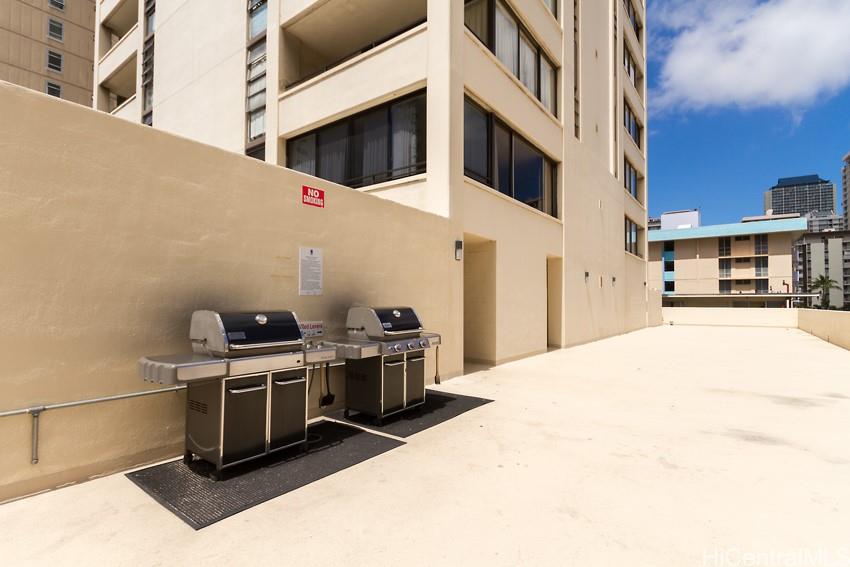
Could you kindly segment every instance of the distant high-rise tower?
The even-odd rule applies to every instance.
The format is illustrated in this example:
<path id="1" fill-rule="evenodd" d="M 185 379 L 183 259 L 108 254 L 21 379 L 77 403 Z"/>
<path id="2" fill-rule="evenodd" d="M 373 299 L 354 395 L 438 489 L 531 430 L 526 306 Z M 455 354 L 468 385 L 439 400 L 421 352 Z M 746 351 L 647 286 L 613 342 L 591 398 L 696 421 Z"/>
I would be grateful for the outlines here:
<path id="1" fill-rule="evenodd" d="M 797 177 L 780 178 L 777 184 L 764 193 L 764 204 L 765 214 L 772 210 L 773 214 L 797 213 L 804 215 L 815 212 L 837 212 L 838 208 L 837 197 L 834 184 L 827 180 L 821 179 L 817 174 Z"/>
<path id="2" fill-rule="evenodd" d="M 850 193 L 850 152 L 843 157 L 844 164 L 842 170 L 842 179 L 843 189 L 842 187 L 843 203 L 844 227 L 850 229 L 850 211 L 848 211 L 848 193 Z"/>

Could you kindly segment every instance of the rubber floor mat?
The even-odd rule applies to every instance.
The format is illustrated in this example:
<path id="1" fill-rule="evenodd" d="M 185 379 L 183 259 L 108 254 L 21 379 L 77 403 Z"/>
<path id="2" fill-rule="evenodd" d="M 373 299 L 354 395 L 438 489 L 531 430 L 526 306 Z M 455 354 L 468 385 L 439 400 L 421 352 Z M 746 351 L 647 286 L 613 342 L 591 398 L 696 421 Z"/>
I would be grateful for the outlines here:
<path id="1" fill-rule="evenodd" d="M 127 477 L 166 508 L 197 530 L 310 483 L 403 445 L 402 441 L 370 433 L 358 428 L 329 421 L 322 421 L 308 427 L 309 451 L 305 453 L 298 447 L 226 469 L 226 479 L 216 482 L 210 480 L 206 474 L 215 467 L 205 462 L 197 461 L 188 466 L 180 459 L 128 473 Z"/>
<path id="2" fill-rule="evenodd" d="M 493 400 L 445 392 L 427 390 L 425 403 L 419 407 L 384 418 L 382 425 L 375 425 L 373 417 L 363 414 L 352 412 L 349 418 L 345 418 L 343 411 L 333 412 L 329 417 L 357 425 L 369 429 L 398 437 L 405 438 L 456 417 L 468 411 L 489 403 Z"/>

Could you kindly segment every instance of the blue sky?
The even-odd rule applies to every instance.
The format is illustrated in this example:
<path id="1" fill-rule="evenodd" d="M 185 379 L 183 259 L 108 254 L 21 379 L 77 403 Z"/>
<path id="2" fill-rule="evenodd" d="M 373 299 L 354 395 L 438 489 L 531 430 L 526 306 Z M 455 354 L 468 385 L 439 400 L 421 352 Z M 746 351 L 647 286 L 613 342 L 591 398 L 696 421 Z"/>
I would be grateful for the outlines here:
<path id="1" fill-rule="evenodd" d="M 840 185 L 841 158 L 850 151 L 850 31 L 850 0 L 648 0 L 650 117 L 649 130 L 649 212 L 653 217 L 668 209 L 701 208 L 703 224 L 735 222 L 745 215 L 762 214 L 762 193 L 781 177 L 816 173 Z"/>

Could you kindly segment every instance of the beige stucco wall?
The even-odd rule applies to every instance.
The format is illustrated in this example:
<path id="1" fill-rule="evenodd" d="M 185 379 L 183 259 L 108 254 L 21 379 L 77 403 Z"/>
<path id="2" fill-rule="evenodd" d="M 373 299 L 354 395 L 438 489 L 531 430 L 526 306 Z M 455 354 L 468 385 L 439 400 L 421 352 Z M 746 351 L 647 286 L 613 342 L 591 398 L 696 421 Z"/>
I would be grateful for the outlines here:
<path id="1" fill-rule="evenodd" d="M 714 307 L 710 308 L 698 307 L 663 307 L 662 312 L 664 324 L 687 325 L 769 327 L 795 328 L 798 326 L 797 309 L 736 308 Z"/>
<path id="2" fill-rule="evenodd" d="M 0 258 L 5 272 L 0 284 L 0 340 L 5 348 L 1 410 L 151 389 L 137 377 L 135 363 L 140 355 L 189 350 L 188 321 L 192 310 L 294 309 L 303 320 L 325 320 L 329 333 L 343 334 L 346 309 L 353 304 L 415 304 L 427 327 L 445 335 L 440 354 L 441 374 L 448 377 L 462 370 L 461 263 L 454 260 L 453 241 L 457 238 L 446 219 L 190 141 L 3 83 L 0 87 L 0 108 L 7 134 L 18 142 L 0 153 L 0 187 L 5 205 L 0 213 Z M 6 441 L 0 456 L 0 500 L 177 453 L 182 439 L 183 395 L 170 393 L 128 401 L 97 404 L 73 410 L 51 410 L 42 414 L 41 462 L 30 465 L 29 416 L 0 418 L 0 436 Z M 322 247 L 325 258 L 325 294 L 320 297 L 298 297 L 298 246 Z M 299 204 L 303 182 L 325 189 L 327 206 L 321 210 Z M 66 156 L 69 146 L 76 150 L 72 160 Z M 341 395 L 337 372 L 334 391 Z"/>
<path id="3" fill-rule="evenodd" d="M 840 311 L 826 311 L 810 309 L 799 309 L 799 328 L 822 339 L 850 350 L 850 312 Z"/>

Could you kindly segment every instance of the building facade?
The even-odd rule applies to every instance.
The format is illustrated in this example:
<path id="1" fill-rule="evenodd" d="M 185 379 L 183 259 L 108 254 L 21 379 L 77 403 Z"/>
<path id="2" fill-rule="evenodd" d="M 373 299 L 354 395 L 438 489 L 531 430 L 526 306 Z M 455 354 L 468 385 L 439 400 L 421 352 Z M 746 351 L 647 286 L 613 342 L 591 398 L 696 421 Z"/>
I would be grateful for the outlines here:
<path id="1" fill-rule="evenodd" d="M 641 0 L 466 0 L 216 0 L 102 0 L 97 9 L 95 103 L 104 112 L 312 175 L 333 182 L 451 219 L 456 232 L 457 255 L 464 263 L 463 316 L 467 329 L 494 328 L 493 333 L 466 333 L 463 352 L 466 359 L 497 362 L 629 331 L 647 325 L 646 248 L 646 169 L 645 6 Z"/>
<path id="2" fill-rule="evenodd" d="M 807 230 L 806 218 L 793 218 L 707 226 L 691 229 L 676 229 L 652 231 L 649 235 L 649 269 L 650 287 L 663 290 L 663 306 L 706 307 L 787 307 L 795 297 L 794 289 L 793 242 Z"/>
<path id="3" fill-rule="evenodd" d="M 848 210 L 848 194 L 850 191 L 850 151 L 848 154 L 844 156 L 843 160 L 842 175 L 842 198 L 843 206 L 844 228 L 850 231 L 850 210 Z"/>
<path id="4" fill-rule="evenodd" d="M 814 212 L 806 215 L 808 222 L 808 230 L 811 232 L 826 232 L 841 231 L 846 228 L 843 215 L 836 212 Z"/>
<path id="5" fill-rule="evenodd" d="M 765 214 L 777 214 L 798 213 L 803 216 L 814 212 L 827 213 L 838 213 L 838 200 L 834 184 L 815 175 L 808 175 L 788 178 L 780 178 L 777 184 L 764 193 L 764 206 Z"/>
<path id="6" fill-rule="evenodd" d="M 3 0 L 0 4 L 0 80 L 17 84 L 44 93 L 87 106 L 92 106 L 92 76 L 94 49 L 95 0 Z"/>
<path id="7" fill-rule="evenodd" d="M 821 293 L 820 291 L 812 292 L 811 283 L 820 276 L 826 276 L 835 281 L 838 287 L 829 291 L 829 302 L 831 307 L 842 309 L 850 306 L 850 231 L 839 231 L 827 233 L 816 233 L 812 231 L 803 235 L 795 244 L 794 251 L 795 273 L 795 290 L 800 293 Z M 820 304 L 820 297 L 808 297 L 801 302 L 809 308 Z"/>

